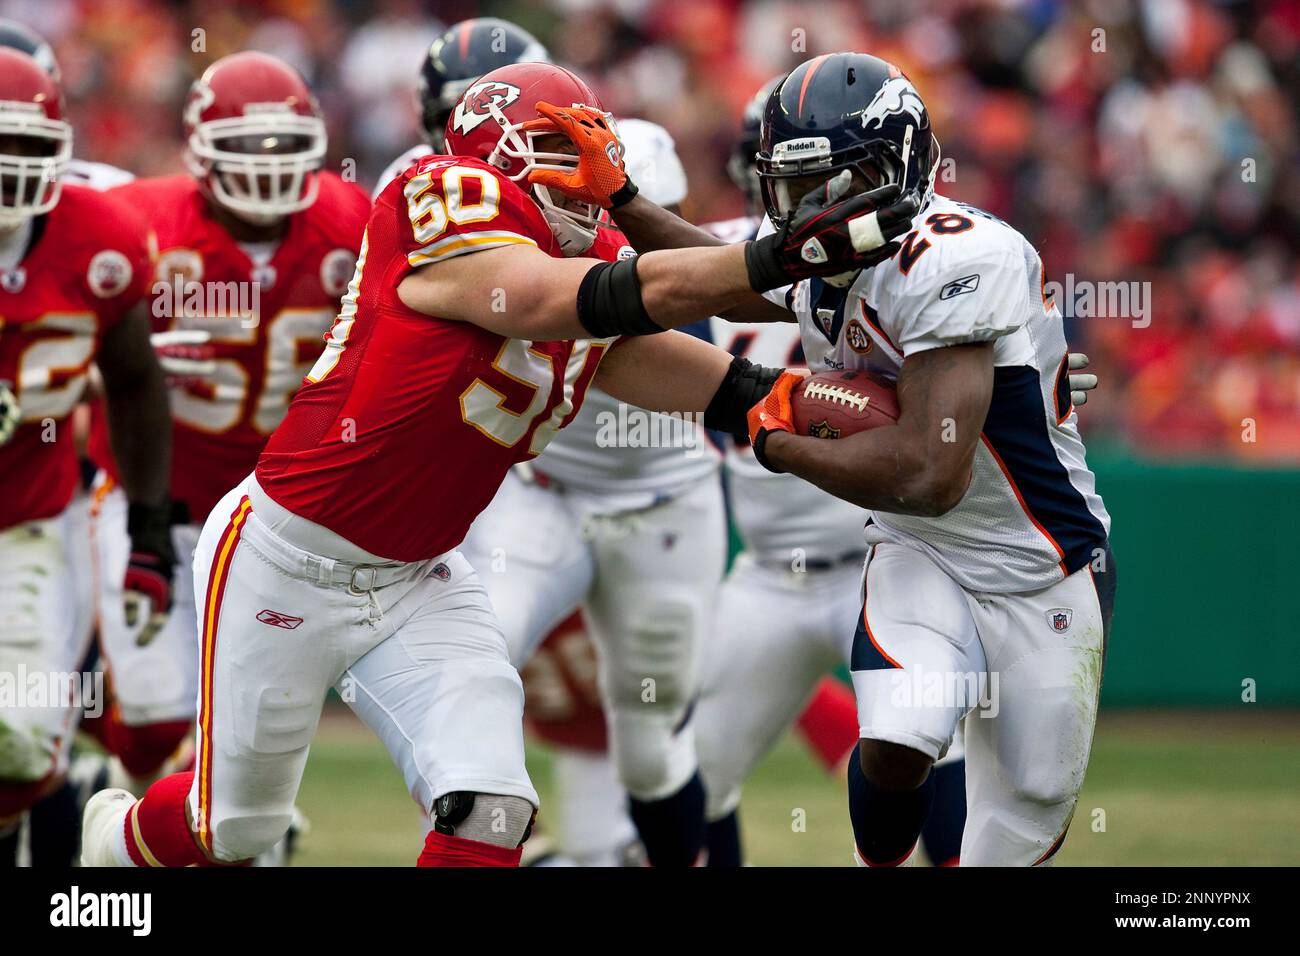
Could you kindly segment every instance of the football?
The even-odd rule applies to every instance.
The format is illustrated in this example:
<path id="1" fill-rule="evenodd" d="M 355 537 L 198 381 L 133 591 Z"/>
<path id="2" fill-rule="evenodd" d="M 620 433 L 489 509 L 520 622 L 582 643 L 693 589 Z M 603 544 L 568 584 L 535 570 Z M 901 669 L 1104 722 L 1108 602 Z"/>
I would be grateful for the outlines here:
<path id="1" fill-rule="evenodd" d="M 897 422 L 899 414 L 896 393 L 892 384 L 860 369 L 817 373 L 805 379 L 792 390 L 792 415 L 796 434 L 821 438 L 836 439 Z"/>

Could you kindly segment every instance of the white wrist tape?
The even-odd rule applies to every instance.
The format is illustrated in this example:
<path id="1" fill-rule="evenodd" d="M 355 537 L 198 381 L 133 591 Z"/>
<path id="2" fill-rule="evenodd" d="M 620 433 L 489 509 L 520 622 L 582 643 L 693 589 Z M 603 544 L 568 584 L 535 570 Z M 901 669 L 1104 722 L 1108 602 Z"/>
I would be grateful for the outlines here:
<path id="1" fill-rule="evenodd" d="M 849 221 L 849 236 L 855 250 L 861 253 L 871 252 L 883 246 L 886 241 L 878 222 L 878 211 L 874 211 Z"/>

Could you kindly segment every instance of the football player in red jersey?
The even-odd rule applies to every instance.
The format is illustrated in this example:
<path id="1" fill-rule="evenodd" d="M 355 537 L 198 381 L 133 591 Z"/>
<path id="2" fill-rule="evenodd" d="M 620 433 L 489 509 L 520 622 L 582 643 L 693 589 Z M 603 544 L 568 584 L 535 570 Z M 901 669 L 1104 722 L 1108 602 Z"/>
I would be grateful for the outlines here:
<path id="1" fill-rule="evenodd" d="M 215 61 L 191 87 L 184 113 L 188 175 L 136 180 L 112 192 L 147 218 L 156 240 L 151 307 L 156 329 L 154 340 L 169 376 L 173 429 L 172 497 L 178 512 L 171 536 L 180 562 L 188 569 L 203 522 L 218 500 L 252 469 L 267 439 L 286 414 L 290 399 L 319 354 L 353 270 L 370 205 L 362 189 L 321 168 L 326 148 L 326 126 L 307 84 L 293 68 L 266 54 L 242 51 Z M 90 444 L 104 470 L 97 490 L 96 545 L 101 568 L 101 645 L 113 682 L 116 701 L 104 724 L 104 737 L 126 773 L 113 775 L 143 794 L 193 725 L 199 662 L 193 582 L 188 573 L 176 583 L 176 610 L 165 627 L 150 636 L 117 614 L 118 568 L 126 561 L 125 508 L 100 428 Z"/>
<path id="2" fill-rule="evenodd" d="M 249 477 L 223 498 L 204 528 L 194 556 L 202 640 L 196 769 L 158 780 L 138 802 L 123 790 L 102 790 L 86 806 L 83 860 L 87 865 L 181 865 L 247 860 L 278 840 L 287 826 L 326 692 L 332 685 L 387 745 L 417 803 L 435 818 L 419 861 L 423 865 L 516 865 L 538 801 L 523 762 L 521 685 L 482 586 L 457 546 L 512 464 L 532 458 L 572 418 L 593 378 L 608 393 L 650 409 L 703 412 L 706 425 L 741 432 L 744 414 L 778 376 L 688 335 L 664 330 L 757 300 L 759 292 L 807 274 L 836 274 L 881 252 L 888 238 L 864 241 L 860 220 L 878 218 L 869 203 L 833 203 L 825 190 L 811 196 L 775 237 L 740 246 L 658 252 L 616 262 L 564 257 L 556 234 L 595 228 L 595 207 L 524 187 L 541 170 L 579 177 L 603 175 L 573 153 L 573 125 L 608 123 L 593 92 L 562 67 L 532 63 L 501 67 L 467 90 L 448 123 L 449 156 L 428 158 L 409 168 L 381 194 L 365 231 L 355 274 L 323 353 Z M 623 163 L 615 141 L 602 160 L 617 170 Z"/>
<path id="3" fill-rule="evenodd" d="M 83 512 L 72 504 L 79 477 L 76 443 L 69 418 L 85 387 L 91 362 L 97 363 L 103 378 L 109 427 L 129 505 L 127 556 L 119 569 L 132 610 L 144 618 L 165 619 L 170 605 L 174 556 L 167 532 L 170 446 L 163 375 L 149 347 L 147 315 L 141 302 L 148 283 L 147 229 L 128 205 L 87 188 L 60 183 L 70 155 L 72 137 L 58 85 L 33 58 L 14 49 L 0 50 L 0 375 L 14 428 L 0 427 L 0 610 L 0 670 L 15 676 L 20 696 L 0 704 L 0 836 L 29 806 L 60 784 L 67 762 L 67 747 L 82 707 L 95 707 L 97 697 L 76 672 L 91 637 L 91 597 L 81 552 L 89 546 Z"/>

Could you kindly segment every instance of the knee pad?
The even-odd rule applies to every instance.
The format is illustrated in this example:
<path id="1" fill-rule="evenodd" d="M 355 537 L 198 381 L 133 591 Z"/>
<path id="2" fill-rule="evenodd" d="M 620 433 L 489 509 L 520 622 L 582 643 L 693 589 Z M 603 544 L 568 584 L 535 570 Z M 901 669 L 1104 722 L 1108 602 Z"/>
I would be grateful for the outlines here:
<path id="1" fill-rule="evenodd" d="M 284 813 L 250 814 L 237 817 L 226 817 L 216 822 L 212 828 L 211 851 L 213 858 L 223 863 L 236 863 L 251 859 L 274 847 L 287 833 L 293 821 L 292 811 Z"/>
<path id="2" fill-rule="evenodd" d="M 628 619 L 617 628 L 618 633 L 604 637 L 601 643 L 617 645 L 608 655 L 614 669 L 607 668 L 605 684 L 612 704 L 657 711 L 679 717 L 691 703 L 698 684 L 700 610 L 685 601 L 665 599 L 662 604 L 630 610 Z"/>
<path id="3" fill-rule="evenodd" d="M 530 837 L 536 810 L 528 800 L 514 796 L 476 793 L 471 791 L 457 791 L 439 796 L 434 804 L 434 829 L 443 834 L 513 849 L 522 845 Z"/>
<path id="4" fill-rule="evenodd" d="M 610 715 L 611 742 L 620 780 L 630 796 L 643 801 L 658 800 L 677 792 L 697 771 L 693 731 L 689 724 L 679 724 L 668 715 L 617 707 Z"/>

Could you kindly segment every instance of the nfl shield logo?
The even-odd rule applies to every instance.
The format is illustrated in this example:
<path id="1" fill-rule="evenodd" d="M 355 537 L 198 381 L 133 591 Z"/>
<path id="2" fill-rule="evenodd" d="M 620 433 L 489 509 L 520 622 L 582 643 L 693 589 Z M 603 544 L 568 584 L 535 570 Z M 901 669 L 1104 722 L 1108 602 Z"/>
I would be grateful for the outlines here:
<path id="1" fill-rule="evenodd" d="M 1047 613 L 1048 620 L 1054 630 L 1058 632 L 1063 632 L 1069 629 L 1072 622 L 1072 610 L 1067 608 L 1050 609 Z"/>

